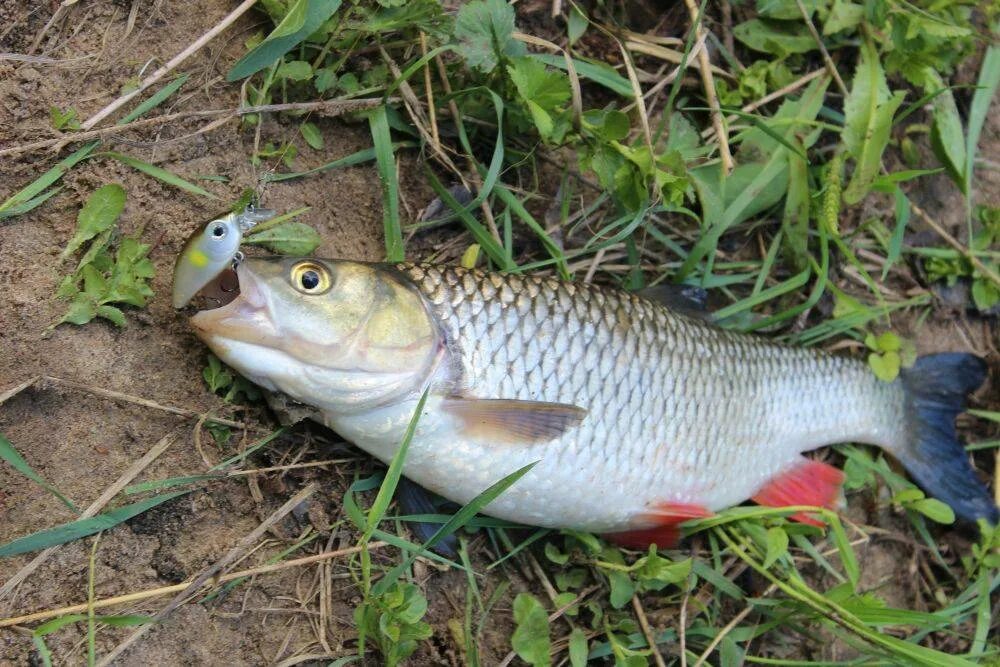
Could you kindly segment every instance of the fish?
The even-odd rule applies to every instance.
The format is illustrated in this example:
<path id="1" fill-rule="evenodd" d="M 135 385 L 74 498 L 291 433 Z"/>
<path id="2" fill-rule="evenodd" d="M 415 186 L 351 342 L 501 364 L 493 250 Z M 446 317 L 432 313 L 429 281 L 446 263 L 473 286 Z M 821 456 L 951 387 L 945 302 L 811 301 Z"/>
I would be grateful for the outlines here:
<path id="1" fill-rule="evenodd" d="M 844 474 L 832 465 L 803 455 L 823 445 L 852 441 L 879 446 L 895 457 L 929 494 L 947 503 L 962 520 L 997 522 L 998 508 L 970 463 L 956 433 L 954 420 L 986 377 L 985 361 L 969 353 L 942 353 L 923 356 L 891 382 L 879 380 L 864 361 L 730 331 L 663 305 L 655 296 L 538 276 L 422 264 L 381 264 L 319 258 L 248 258 L 238 265 L 239 296 L 221 308 L 198 311 L 189 321 L 196 333 L 218 357 L 254 383 L 314 408 L 316 419 L 386 464 L 397 452 L 421 397 L 427 395 L 404 460 L 402 473 L 422 487 L 463 505 L 500 479 L 531 464 L 533 468 L 483 509 L 484 514 L 524 524 L 597 533 L 625 546 L 676 546 L 683 524 L 749 500 L 768 507 L 839 507 Z M 823 526 L 818 513 L 797 512 L 792 519 Z"/>
<path id="2" fill-rule="evenodd" d="M 172 303 L 175 309 L 184 308 L 199 291 L 231 266 L 237 257 L 244 233 L 261 221 L 269 219 L 276 214 L 272 211 L 248 206 L 244 211 L 224 215 L 211 221 L 191 234 L 185 243 L 175 263 L 172 287 Z"/>

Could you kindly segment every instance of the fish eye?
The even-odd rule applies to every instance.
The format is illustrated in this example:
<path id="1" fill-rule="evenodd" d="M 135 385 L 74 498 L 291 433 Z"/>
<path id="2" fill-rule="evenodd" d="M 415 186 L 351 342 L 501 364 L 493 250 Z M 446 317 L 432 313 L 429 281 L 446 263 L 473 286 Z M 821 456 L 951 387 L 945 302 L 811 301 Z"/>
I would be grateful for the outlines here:
<path id="1" fill-rule="evenodd" d="M 210 228 L 210 233 L 212 237 L 217 239 L 221 239 L 225 237 L 227 233 L 226 225 L 222 222 L 218 222 L 213 224 Z"/>
<path id="2" fill-rule="evenodd" d="M 313 295 L 321 294 L 329 290 L 332 285 L 332 279 L 329 272 L 324 266 L 312 261 L 306 261 L 295 264 L 292 268 L 290 274 L 290 280 L 293 287 L 304 294 Z"/>

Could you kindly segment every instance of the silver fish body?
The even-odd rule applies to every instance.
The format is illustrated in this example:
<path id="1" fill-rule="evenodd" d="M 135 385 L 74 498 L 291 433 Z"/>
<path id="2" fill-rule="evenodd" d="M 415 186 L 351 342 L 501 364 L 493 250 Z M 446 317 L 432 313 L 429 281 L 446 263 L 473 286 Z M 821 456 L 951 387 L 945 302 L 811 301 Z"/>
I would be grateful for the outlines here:
<path id="1" fill-rule="evenodd" d="M 334 355 L 303 357 L 305 347 L 318 346 L 322 320 L 348 311 L 343 303 L 310 306 L 308 298 L 285 311 L 294 294 L 282 281 L 295 283 L 295 266 L 286 263 L 249 260 L 239 271 L 251 308 L 237 304 L 198 314 L 193 321 L 201 336 L 225 361 L 257 383 L 319 409 L 326 424 L 384 462 L 394 456 L 422 392 L 429 396 L 405 461 L 404 475 L 457 503 L 467 502 L 500 478 L 534 462 L 532 470 L 485 509 L 493 516 L 540 526 L 610 533 L 654 527 L 677 506 L 718 510 L 746 500 L 806 461 L 801 453 L 829 443 L 853 441 L 879 445 L 909 463 L 921 420 L 914 415 L 913 394 L 905 377 L 888 384 L 877 379 L 861 361 L 730 332 L 678 313 L 634 294 L 548 278 L 409 264 L 390 267 L 324 260 L 302 260 L 331 273 L 334 292 L 342 273 L 345 293 L 365 294 L 358 321 L 327 342 Z M 551 437 L 523 436 L 518 406 L 524 406 L 529 432 L 538 414 L 547 425 L 549 406 L 572 406 L 584 416 L 562 422 Z M 962 483 L 968 501 L 967 513 L 995 517 L 995 510 L 965 459 L 956 463 Z M 269 336 L 227 333 L 225 322 L 241 318 L 274 328 Z M 393 309 L 407 313 L 405 320 L 370 326 L 372 316 Z M 379 341 L 392 339 L 393 331 L 406 339 L 383 356 Z M 954 394 L 967 392 L 972 379 L 948 394 L 954 419 Z M 489 407 L 496 402 L 504 406 L 499 417 Z M 924 371 L 908 380 L 911 384 L 924 381 Z"/>

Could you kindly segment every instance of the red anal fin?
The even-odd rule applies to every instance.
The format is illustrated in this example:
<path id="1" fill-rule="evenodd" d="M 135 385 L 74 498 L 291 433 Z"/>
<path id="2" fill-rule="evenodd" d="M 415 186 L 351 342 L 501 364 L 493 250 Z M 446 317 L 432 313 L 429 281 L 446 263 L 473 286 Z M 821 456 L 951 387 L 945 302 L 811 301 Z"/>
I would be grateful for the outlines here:
<path id="1" fill-rule="evenodd" d="M 605 534 L 602 536 L 624 548 L 644 549 L 654 543 L 660 548 L 672 548 L 678 544 L 681 532 L 679 525 L 692 519 L 713 516 L 712 512 L 703 506 L 695 504 L 664 502 L 656 505 L 649 511 L 640 516 L 642 521 L 655 523 L 651 527 Z"/>
<path id="2" fill-rule="evenodd" d="M 761 505 L 776 508 L 801 505 L 808 505 L 834 509 L 839 496 L 844 477 L 841 471 L 825 463 L 804 459 L 800 463 L 773 478 L 753 496 L 752 500 Z M 793 520 L 816 526 L 822 527 L 826 524 L 810 513 L 800 512 L 789 516 Z"/>

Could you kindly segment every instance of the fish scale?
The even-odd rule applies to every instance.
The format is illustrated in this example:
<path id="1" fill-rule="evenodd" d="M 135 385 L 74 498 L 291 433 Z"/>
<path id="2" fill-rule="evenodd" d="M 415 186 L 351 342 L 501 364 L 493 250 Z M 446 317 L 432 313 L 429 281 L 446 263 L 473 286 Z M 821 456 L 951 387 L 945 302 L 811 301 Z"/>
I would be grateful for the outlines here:
<path id="1" fill-rule="evenodd" d="M 473 398 L 556 402 L 584 406 L 589 412 L 582 424 L 559 439 L 541 446 L 544 457 L 522 484 L 537 476 L 573 485 L 582 459 L 600 467 L 606 508 L 588 507 L 585 529 L 606 530 L 660 501 L 695 503 L 715 510 L 748 497 L 779 471 L 798 462 L 802 450 L 878 432 L 880 418 L 890 423 L 902 400 L 898 387 L 877 381 L 864 363 L 728 332 L 681 315 L 636 295 L 540 277 L 481 273 L 454 267 L 402 264 L 397 267 L 424 294 L 461 370 L 451 390 Z M 534 522 L 565 524 L 565 517 L 537 517 Z"/>

